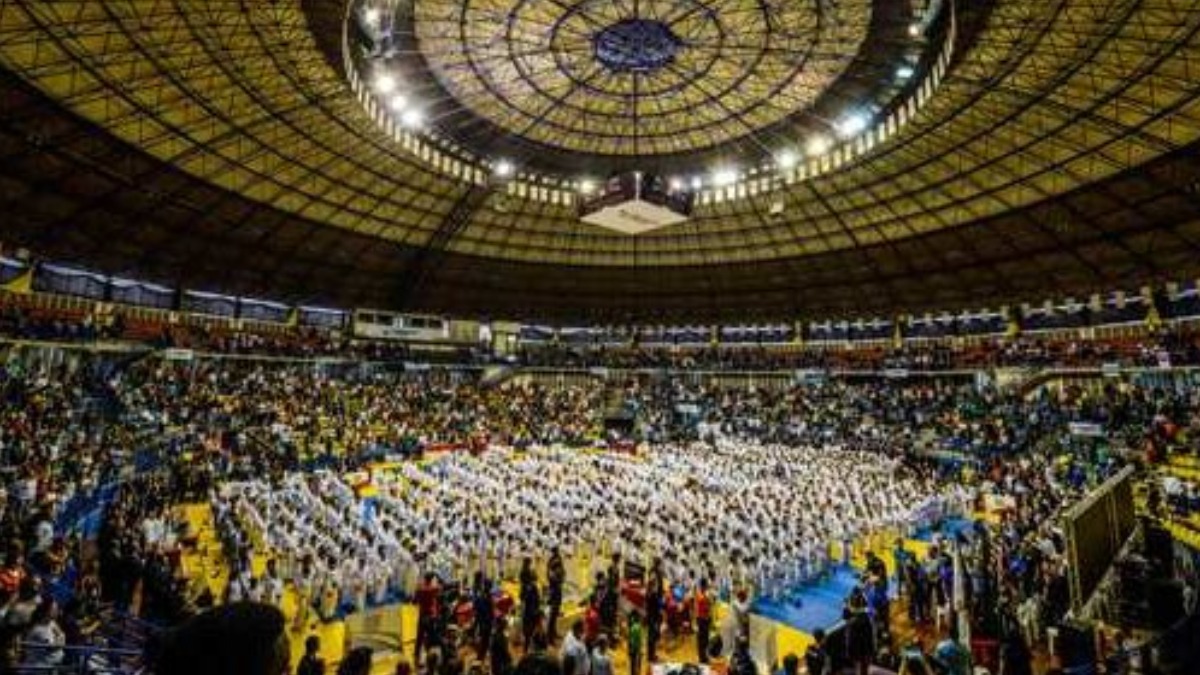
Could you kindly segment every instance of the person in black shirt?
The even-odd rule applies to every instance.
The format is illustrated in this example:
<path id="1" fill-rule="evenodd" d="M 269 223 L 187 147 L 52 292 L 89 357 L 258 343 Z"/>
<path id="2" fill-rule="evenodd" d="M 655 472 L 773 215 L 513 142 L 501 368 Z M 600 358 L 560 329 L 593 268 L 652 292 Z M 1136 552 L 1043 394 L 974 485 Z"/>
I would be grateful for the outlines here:
<path id="1" fill-rule="evenodd" d="M 512 669 L 512 658 L 509 647 L 508 636 L 508 626 L 507 619 L 502 616 L 498 620 L 491 634 L 489 657 L 491 669 L 491 675 L 509 675 Z"/>
<path id="2" fill-rule="evenodd" d="M 563 597 L 563 589 L 565 581 L 565 567 L 558 547 L 554 547 L 547 564 L 547 572 L 548 584 L 547 588 L 548 616 L 546 626 L 547 639 L 551 644 L 556 640 L 557 628 Z"/>
<path id="3" fill-rule="evenodd" d="M 601 619 L 605 634 L 609 635 L 615 644 L 617 636 L 617 623 L 620 593 L 621 567 L 621 559 L 620 554 L 613 554 L 612 561 L 605 580 L 606 586 L 606 591 L 600 607 Z"/>
<path id="4" fill-rule="evenodd" d="M 320 646 L 319 636 L 311 635 L 305 640 L 305 652 L 300 661 L 295 675 L 324 675 L 325 671 L 325 661 L 319 656 Z"/>
<path id="5" fill-rule="evenodd" d="M 477 573 L 473 590 L 472 605 L 474 616 L 474 630 L 478 657 L 482 660 L 488 652 L 491 644 L 491 635 L 493 630 L 494 612 L 494 604 L 491 587 L 491 582 L 480 573 Z"/>
<path id="6" fill-rule="evenodd" d="M 869 616 L 864 606 L 860 609 L 852 603 L 845 612 L 846 655 L 858 675 L 866 675 L 871 661 L 875 654 L 875 641 L 874 630 Z"/>
<path id="7" fill-rule="evenodd" d="M 561 675 L 560 665 L 548 652 L 548 645 L 544 632 L 538 631 L 533 635 L 531 643 L 532 649 L 525 654 L 516 666 L 515 675 Z"/>
<path id="8" fill-rule="evenodd" d="M 650 663 L 657 662 L 657 646 L 660 635 L 660 628 L 663 620 L 664 584 L 661 558 L 655 558 L 646 590 L 646 616 L 647 656 Z"/>
<path id="9" fill-rule="evenodd" d="M 831 661 L 827 652 L 825 643 L 826 639 L 826 635 L 823 629 L 817 629 L 813 634 L 814 642 L 807 649 L 804 656 L 806 668 L 808 675 L 828 675 L 831 671 Z"/>
<path id="10" fill-rule="evenodd" d="M 522 610 L 522 627 L 524 639 L 524 648 L 527 652 L 532 645 L 534 636 L 538 629 L 538 624 L 541 617 L 540 594 L 532 568 L 530 560 L 526 557 L 520 575 L 520 591 Z M 542 639 L 546 639 L 543 634 Z"/>

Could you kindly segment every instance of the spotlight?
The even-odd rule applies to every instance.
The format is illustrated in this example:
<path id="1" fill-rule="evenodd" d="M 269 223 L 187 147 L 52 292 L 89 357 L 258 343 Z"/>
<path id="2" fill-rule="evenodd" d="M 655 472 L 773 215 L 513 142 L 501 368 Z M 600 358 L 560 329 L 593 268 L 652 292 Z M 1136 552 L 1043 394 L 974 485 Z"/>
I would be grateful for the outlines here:
<path id="1" fill-rule="evenodd" d="M 374 83 L 376 91 L 382 94 L 388 94 L 395 90 L 397 83 L 396 79 L 392 75 L 384 73 L 377 76 Z"/>
<path id="2" fill-rule="evenodd" d="M 412 129 L 420 127 L 423 122 L 423 115 L 420 110 L 413 108 L 409 108 L 402 113 L 401 118 L 401 123 L 406 127 Z"/>
<path id="3" fill-rule="evenodd" d="M 897 77 L 902 80 L 907 80 L 911 78 L 914 74 L 914 69 L 910 66 L 906 65 L 898 68 L 896 72 Z"/>
<path id="4" fill-rule="evenodd" d="M 795 166 L 798 160 L 796 153 L 790 149 L 783 149 L 776 157 L 776 164 L 783 169 L 789 169 Z"/>
<path id="5" fill-rule="evenodd" d="M 738 175 L 735 169 L 729 168 L 720 168 L 713 171 L 712 177 L 714 185 L 720 187 L 730 185 L 737 181 Z"/>
<path id="6" fill-rule="evenodd" d="M 852 137 L 862 132 L 867 128 L 869 121 L 867 116 L 862 113 L 854 113 L 843 119 L 836 125 L 838 134 L 843 137 L 847 138 Z"/>
<path id="7" fill-rule="evenodd" d="M 404 110 L 408 105 L 408 101 L 406 97 L 401 94 L 397 94 L 390 99 L 389 104 L 393 111 L 399 112 Z"/>
<path id="8" fill-rule="evenodd" d="M 806 151 L 809 156 L 816 157 L 823 155 L 829 151 L 831 147 L 831 141 L 825 136 L 814 136 L 806 143 Z"/>
<path id="9" fill-rule="evenodd" d="M 501 159 L 495 163 L 493 168 L 494 174 L 500 177 L 506 177 L 511 176 L 514 170 L 514 166 L 509 160 Z"/>

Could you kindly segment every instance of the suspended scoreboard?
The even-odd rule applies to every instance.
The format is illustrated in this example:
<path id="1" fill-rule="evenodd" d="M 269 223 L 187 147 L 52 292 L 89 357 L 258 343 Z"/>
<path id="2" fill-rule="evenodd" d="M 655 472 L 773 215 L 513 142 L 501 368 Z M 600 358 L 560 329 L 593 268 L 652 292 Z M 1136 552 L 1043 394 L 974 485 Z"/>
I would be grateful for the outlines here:
<path id="1" fill-rule="evenodd" d="M 680 187 L 672 187 L 660 176 L 638 172 L 630 172 L 614 176 L 605 182 L 597 192 L 583 197 L 579 204 L 580 217 L 583 222 L 630 235 L 640 234 L 687 221 L 692 213 L 694 194 Z"/>

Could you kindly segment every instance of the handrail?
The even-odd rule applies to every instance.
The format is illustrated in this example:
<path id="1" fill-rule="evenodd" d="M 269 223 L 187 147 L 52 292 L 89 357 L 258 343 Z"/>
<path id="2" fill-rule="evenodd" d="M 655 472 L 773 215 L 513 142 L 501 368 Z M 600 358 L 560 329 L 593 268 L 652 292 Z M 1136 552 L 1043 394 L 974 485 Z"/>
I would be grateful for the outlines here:
<path id="1" fill-rule="evenodd" d="M 23 649 L 28 648 L 40 650 L 49 650 L 62 651 L 67 654 L 76 653 L 99 653 L 120 656 L 140 657 L 144 654 L 141 650 L 117 647 L 106 647 L 87 645 L 66 645 L 58 646 L 35 642 L 25 641 L 19 641 L 17 645 Z"/>
<path id="2" fill-rule="evenodd" d="M 142 662 L 144 654 L 141 650 L 115 647 L 108 647 L 85 645 L 55 645 L 26 641 L 20 641 L 18 646 L 21 653 L 62 653 L 61 662 L 52 664 L 26 663 L 16 665 L 11 671 L 17 675 L 33 675 L 43 673 L 51 673 L 55 675 L 137 675 L 146 671 Z"/>

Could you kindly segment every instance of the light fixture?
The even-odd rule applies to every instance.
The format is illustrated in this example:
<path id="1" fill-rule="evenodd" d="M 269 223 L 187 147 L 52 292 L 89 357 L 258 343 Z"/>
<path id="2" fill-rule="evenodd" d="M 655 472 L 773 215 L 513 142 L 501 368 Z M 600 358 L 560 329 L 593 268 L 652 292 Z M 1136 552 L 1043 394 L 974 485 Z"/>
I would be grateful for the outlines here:
<path id="1" fill-rule="evenodd" d="M 395 77 L 390 74 L 384 73 L 377 76 L 374 83 L 376 91 L 382 94 L 388 94 L 395 90 L 397 83 Z"/>
<path id="2" fill-rule="evenodd" d="M 692 189 L 696 190 L 700 190 L 703 186 L 703 178 L 699 176 L 694 176 L 691 181 L 691 185 Z"/>
<path id="3" fill-rule="evenodd" d="M 914 75 L 914 70 L 912 66 L 907 65 L 903 65 L 898 68 L 896 72 L 897 77 L 902 80 L 907 80 Z"/>
<path id="4" fill-rule="evenodd" d="M 811 157 L 817 157 L 823 155 L 829 151 L 832 145 L 830 139 L 822 134 L 809 139 L 806 145 L 806 153 Z"/>
<path id="5" fill-rule="evenodd" d="M 853 113 L 839 121 L 836 126 L 838 134 L 845 138 L 850 138 L 862 132 L 867 128 L 869 121 L 867 116 L 862 113 Z"/>
<path id="6" fill-rule="evenodd" d="M 397 94 L 390 99 L 389 104 L 393 111 L 399 112 L 404 110 L 408 105 L 408 100 L 403 94 Z"/>
<path id="7" fill-rule="evenodd" d="M 683 189 L 684 185 L 683 181 L 679 177 L 674 177 L 669 180 L 668 186 L 670 191 L 679 191 Z"/>
<path id="8" fill-rule="evenodd" d="M 500 177 L 507 177 L 513 174 L 514 168 L 513 164 L 508 159 L 501 159 L 495 163 L 493 170 L 495 174 Z"/>
<path id="9" fill-rule="evenodd" d="M 923 28 L 920 22 L 914 23 L 909 26 L 909 35 L 915 38 L 920 37 L 923 33 Z"/>
<path id="10" fill-rule="evenodd" d="M 370 7 L 365 9 L 363 14 L 365 21 L 369 24 L 374 25 L 378 23 L 380 18 L 380 10 L 375 7 Z"/>
<path id="11" fill-rule="evenodd" d="M 406 127 L 412 129 L 420 127 L 423 122 L 423 115 L 419 109 L 413 108 L 409 108 L 404 110 L 401 116 L 401 123 Z"/>
<path id="12" fill-rule="evenodd" d="M 590 179 L 582 179 L 579 183 L 579 188 L 580 192 L 584 194 L 588 194 L 592 193 L 595 189 L 595 183 Z"/>
<path id="13" fill-rule="evenodd" d="M 790 149 L 781 150 L 776 157 L 776 162 L 779 167 L 783 169 L 789 169 L 795 166 L 798 160 L 796 153 Z"/>
<path id="14" fill-rule="evenodd" d="M 737 181 L 738 176 L 737 172 L 733 168 L 723 167 L 713 171 L 712 179 L 715 186 L 721 187 L 730 185 Z"/>

